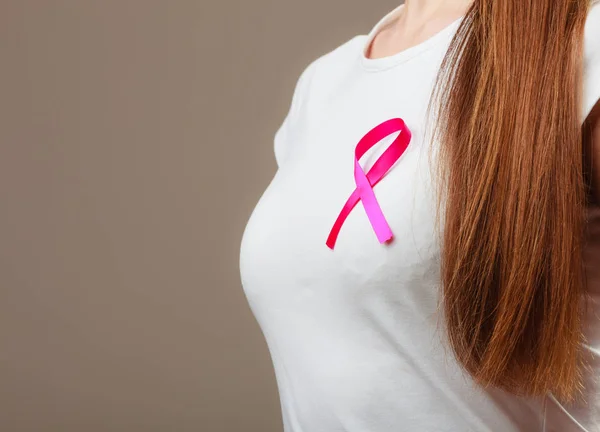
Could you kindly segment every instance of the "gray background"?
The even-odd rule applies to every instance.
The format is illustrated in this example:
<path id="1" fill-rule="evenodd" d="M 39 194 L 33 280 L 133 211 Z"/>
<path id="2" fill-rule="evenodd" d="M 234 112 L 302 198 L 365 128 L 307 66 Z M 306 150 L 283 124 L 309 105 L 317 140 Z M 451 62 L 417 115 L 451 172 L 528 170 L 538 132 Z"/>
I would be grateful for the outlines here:
<path id="1" fill-rule="evenodd" d="M 399 3 L 391 1 L 236 1 L 220 2 L 168 0 L 43 1 L 1 0 L 0 11 L 0 431 L 78 431 L 282 431 L 279 404 L 270 358 L 262 334 L 248 307 L 239 281 L 238 256 L 242 231 L 254 205 L 275 172 L 272 137 L 288 108 L 296 79 L 308 62 L 358 34 L 368 32 L 377 20 Z"/>

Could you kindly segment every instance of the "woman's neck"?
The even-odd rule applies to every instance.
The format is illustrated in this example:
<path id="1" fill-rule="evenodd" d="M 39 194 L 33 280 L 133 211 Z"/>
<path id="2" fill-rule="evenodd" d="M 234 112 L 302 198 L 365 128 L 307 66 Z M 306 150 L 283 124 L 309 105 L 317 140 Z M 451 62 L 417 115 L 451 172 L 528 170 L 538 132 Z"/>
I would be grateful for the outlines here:
<path id="1" fill-rule="evenodd" d="M 451 21 L 465 14 L 469 6 L 473 0 L 405 0 L 402 13 L 399 17 L 397 24 L 405 29 L 417 28 L 421 28 L 427 23 L 435 19 L 439 19 L 445 17 Z"/>

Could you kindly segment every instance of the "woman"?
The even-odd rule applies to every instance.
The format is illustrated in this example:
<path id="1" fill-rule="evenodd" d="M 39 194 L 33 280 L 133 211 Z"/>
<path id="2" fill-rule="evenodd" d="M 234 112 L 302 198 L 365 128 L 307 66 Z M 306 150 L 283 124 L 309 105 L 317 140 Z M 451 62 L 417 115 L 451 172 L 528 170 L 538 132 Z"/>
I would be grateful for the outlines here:
<path id="1" fill-rule="evenodd" d="M 600 251 L 600 218 L 595 214 L 600 188 L 600 6 L 587 0 L 408 0 L 381 18 L 367 35 L 358 35 L 310 63 L 299 77 L 289 111 L 273 140 L 278 171 L 253 211 L 242 240 L 240 260 L 243 288 L 267 341 L 275 368 L 286 432 L 515 431 L 600 431 Z"/>

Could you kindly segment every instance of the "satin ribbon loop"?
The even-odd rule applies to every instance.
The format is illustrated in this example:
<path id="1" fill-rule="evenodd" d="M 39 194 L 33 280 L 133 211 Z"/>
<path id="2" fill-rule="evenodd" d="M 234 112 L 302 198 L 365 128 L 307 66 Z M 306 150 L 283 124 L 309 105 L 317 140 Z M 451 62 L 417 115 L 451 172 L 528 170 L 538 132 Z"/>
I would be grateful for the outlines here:
<path id="1" fill-rule="evenodd" d="M 412 136 L 404 121 L 400 118 L 392 118 L 376 126 L 361 138 L 355 147 L 354 174 L 356 187 L 346 202 L 338 216 L 331 230 L 326 243 L 329 248 L 333 250 L 340 230 L 347 217 L 356 204 L 361 201 L 370 222 L 380 243 L 383 243 L 393 238 L 393 234 L 387 222 L 375 195 L 373 188 L 387 173 L 408 147 Z M 366 175 L 359 163 L 360 158 L 370 149 L 384 138 L 400 131 L 400 133 L 373 165 Z"/>

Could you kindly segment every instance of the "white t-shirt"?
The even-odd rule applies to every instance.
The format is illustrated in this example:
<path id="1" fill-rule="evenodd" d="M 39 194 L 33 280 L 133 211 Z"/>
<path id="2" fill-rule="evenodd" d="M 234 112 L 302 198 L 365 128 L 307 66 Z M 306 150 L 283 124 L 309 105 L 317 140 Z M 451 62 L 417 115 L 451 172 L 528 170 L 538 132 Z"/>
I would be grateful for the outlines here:
<path id="1" fill-rule="evenodd" d="M 400 5 L 381 18 L 368 34 L 356 36 L 310 63 L 299 77 L 289 111 L 274 138 L 274 152 L 279 169 L 258 202 L 248 222 L 241 243 L 240 260 L 241 280 L 250 306 L 264 334 L 275 367 L 285 432 L 421 432 L 514 431 L 541 432 L 600 431 L 600 318 L 590 323 L 588 352 L 594 357 L 595 372 L 586 379 L 588 406 L 560 407 L 550 395 L 539 400 L 518 398 L 497 389 L 481 390 L 460 368 L 447 345 L 437 309 L 440 278 L 440 252 L 435 227 L 435 196 L 424 134 L 425 115 L 437 70 L 461 18 L 424 42 L 389 57 L 369 59 L 364 51 L 377 31 L 400 11 Z M 343 225 L 333 251 L 325 243 L 337 215 L 356 186 L 353 169 L 356 142 L 375 125 L 393 117 L 401 117 L 412 132 L 412 141 L 397 163 L 373 189 L 395 239 L 386 245 L 378 241 L 361 202 L 353 209 Z M 588 17 L 585 36 L 585 111 L 587 115 L 600 96 L 600 6 L 596 4 Z M 380 142 L 359 161 L 366 172 L 396 135 Z M 600 287 L 596 305 L 600 316 Z"/>

